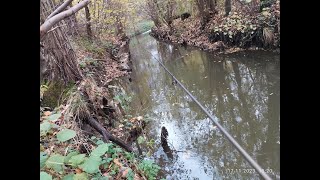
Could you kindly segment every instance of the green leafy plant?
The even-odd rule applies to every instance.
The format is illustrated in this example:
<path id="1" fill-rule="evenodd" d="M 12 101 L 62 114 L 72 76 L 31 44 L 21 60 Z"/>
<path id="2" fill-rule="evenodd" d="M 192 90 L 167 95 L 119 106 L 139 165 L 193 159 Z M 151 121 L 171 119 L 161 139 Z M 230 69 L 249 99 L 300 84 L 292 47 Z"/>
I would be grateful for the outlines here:
<path id="1" fill-rule="evenodd" d="M 40 172 L 40 180 L 52 180 L 52 176 L 45 172 Z"/>
<path id="2" fill-rule="evenodd" d="M 47 167 L 52 169 L 57 172 L 61 172 L 63 171 L 64 161 L 64 156 L 63 156 L 59 154 L 52 154 L 48 159 L 45 164 L 46 164 Z"/>
<path id="3" fill-rule="evenodd" d="M 126 177 L 127 177 L 128 180 L 133 180 L 134 178 L 134 174 L 132 170 L 130 169 L 129 169 Z"/>
<path id="4" fill-rule="evenodd" d="M 121 107 L 123 107 L 125 111 L 128 111 L 129 109 L 129 103 L 131 102 L 132 98 L 133 97 L 126 95 L 128 94 L 122 93 L 119 94 L 114 97 L 114 100 L 118 101 L 120 103 Z"/>
<path id="5" fill-rule="evenodd" d="M 55 113 L 53 114 L 52 114 L 46 118 L 46 119 L 50 121 L 54 121 L 58 120 L 61 116 L 61 113 Z"/>
<path id="6" fill-rule="evenodd" d="M 138 144 L 143 144 L 141 143 L 145 142 L 145 140 L 143 136 L 139 136 L 137 139 Z"/>
<path id="7" fill-rule="evenodd" d="M 148 179 L 149 180 L 155 180 L 158 173 L 161 168 L 152 161 L 150 160 L 143 160 L 138 166 L 139 169 L 143 172 L 144 172 Z"/>
<path id="8" fill-rule="evenodd" d="M 50 123 L 47 121 L 43 121 L 40 125 L 40 135 L 46 135 L 46 133 L 50 130 L 52 126 L 51 123 Z"/>
<path id="9" fill-rule="evenodd" d="M 101 163 L 102 159 L 99 157 L 95 156 L 91 156 L 85 160 L 84 163 L 79 166 L 81 168 L 86 172 L 91 174 L 99 172 L 99 167 Z"/>
<path id="10" fill-rule="evenodd" d="M 76 132 L 72 130 L 68 129 L 65 129 L 57 133 L 57 138 L 60 142 L 64 142 L 73 138 L 76 136 Z"/>
<path id="11" fill-rule="evenodd" d="M 135 164 L 138 162 L 133 153 L 126 152 L 121 148 L 111 143 L 105 143 L 99 138 L 92 136 L 90 139 L 96 147 L 88 154 L 82 154 L 70 147 L 69 145 L 75 142 L 70 140 L 76 136 L 76 131 L 69 129 L 67 129 L 65 125 L 56 125 L 54 122 L 63 117 L 61 113 L 57 109 L 54 114 L 47 113 L 41 118 L 45 119 L 40 124 L 40 132 L 43 136 L 40 136 L 40 159 L 41 179 L 46 180 L 58 179 L 67 180 L 87 180 L 92 179 L 101 180 L 105 180 L 110 177 L 102 175 L 107 170 L 111 176 L 118 174 L 123 167 L 120 162 L 124 161 L 130 164 Z M 145 177 L 155 177 L 157 173 L 157 166 L 143 162 L 140 166 L 143 173 L 146 173 Z M 135 172 L 129 167 L 125 167 L 129 169 L 127 175 L 127 179 L 134 179 Z M 60 149 L 54 151 L 50 150 L 48 155 L 45 147 L 49 148 L 50 147 L 59 147 Z M 54 146 L 41 143 L 51 141 Z M 75 169 L 79 169 L 83 172 L 74 174 Z M 65 155 L 61 154 L 65 153 Z"/>

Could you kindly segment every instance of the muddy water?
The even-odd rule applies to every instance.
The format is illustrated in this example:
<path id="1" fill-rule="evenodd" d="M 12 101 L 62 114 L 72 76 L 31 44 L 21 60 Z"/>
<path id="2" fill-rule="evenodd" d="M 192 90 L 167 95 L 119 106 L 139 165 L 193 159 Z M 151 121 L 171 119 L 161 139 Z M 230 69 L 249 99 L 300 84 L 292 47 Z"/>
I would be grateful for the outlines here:
<path id="1" fill-rule="evenodd" d="M 147 34 L 142 34 L 131 40 L 130 48 L 133 64 L 132 83 L 126 89 L 133 93 L 132 110 L 132 115 L 140 115 L 147 116 L 151 120 L 147 127 L 147 137 L 156 141 L 154 148 L 149 157 L 162 166 L 161 176 L 166 179 L 261 179 L 258 175 L 240 154 L 192 100 L 173 82 L 171 78 L 158 63 L 155 58 L 162 60 L 166 66 L 208 110 L 221 124 L 273 179 L 280 176 L 280 64 L 279 55 L 264 51 L 240 53 L 215 57 L 208 53 L 191 48 L 171 45 L 157 41 Z M 165 153 L 160 141 L 160 133 L 163 126 L 168 130 L 168 143 L 172 152 L 172 156 Z"/>

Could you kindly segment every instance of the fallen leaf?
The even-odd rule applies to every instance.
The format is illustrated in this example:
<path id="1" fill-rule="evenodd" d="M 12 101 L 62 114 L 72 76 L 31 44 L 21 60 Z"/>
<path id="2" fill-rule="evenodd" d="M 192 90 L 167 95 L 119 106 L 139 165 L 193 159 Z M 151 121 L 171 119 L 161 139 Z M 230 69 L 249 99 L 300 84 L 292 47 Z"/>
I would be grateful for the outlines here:
<path id="1" fill-rule="evenodd" d="M 75 170 L 76 174 L 78 174 L 82 173 L 82 170 L 78 168 L 76 169 Z"/>
<path id="2" fill-rule="evenodd" d="M 138 119 L 135 117 L 133 118 L 132 119 L 131 117 L 130 122 L 134 122 Z"/>
<path id="3" fill-rule="evenodd" d="M 114 159 L 113 162 L 120 167 L 122 167 L 122 165 L 119 161 L 118 159 Z"/>
<path id="4" fill-rule="evenodd" d="M 137 174 L 135 174 L 134 179 L 135 180 L 141 180 L 142 178 Z"/>
<path id="5" fill-rule="evenodd" d="M 122 173 L 122 178 L 126 178 L 128 173 L 130 169 L 131 168 L 129 168 L 125 169 Z"/>
<path id="6" fill-rule="evenodd" d="M 51 112 L 50 111 L 46 111 L 45 110 L 44 115 L 47 116 L 51 115 Z"/>

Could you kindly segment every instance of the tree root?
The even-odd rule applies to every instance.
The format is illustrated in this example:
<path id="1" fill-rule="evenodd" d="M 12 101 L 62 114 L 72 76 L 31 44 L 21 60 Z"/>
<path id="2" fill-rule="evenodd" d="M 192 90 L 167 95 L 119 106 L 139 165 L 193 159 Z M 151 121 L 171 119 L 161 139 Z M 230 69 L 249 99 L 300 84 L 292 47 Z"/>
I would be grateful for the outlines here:
<path id="1" fill-rule="evenodd" d="M 131 152 L 133 151 L 132 147 L 126 144 L 126 143 L 110 134 L 98 121 L 91 117 L 87 119 L 89 124 L 100 133 L 103 137 L 103 141 L 106 142 L 109 140 L 113 142 L 126 150 L 126 151 Z"/>

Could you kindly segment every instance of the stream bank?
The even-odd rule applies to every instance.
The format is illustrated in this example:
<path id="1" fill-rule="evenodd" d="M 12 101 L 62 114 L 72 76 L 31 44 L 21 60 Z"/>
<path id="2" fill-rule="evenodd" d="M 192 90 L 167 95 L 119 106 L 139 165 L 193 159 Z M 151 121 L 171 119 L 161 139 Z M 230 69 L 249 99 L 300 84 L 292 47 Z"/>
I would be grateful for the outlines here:
<path id="1" fill-rule="evenodd" d="M 171 24 L 162 24 L 161 26 L 152 28 L 151 36 L 163 41 L 172 43 L 197 47 L 203 50 L 219 54 L 224 53 L 229 53 L 246 50 L 274 50 L 279 51 L 280 47 L 280 1 L 276 0 L 270 7 L 262 9 L 262 12 L 249 12 L 245 7 L 241 6 L 234 8 L 227 17 L 224 15 L 223 11 L 213 17 L 210 17 L 207 24 L 202 29 L 201 19 L 195 16 L 192 16 L 183 20 L 180 18 L 173 20 Z"/>
<path id="2" fill-rule="evenodd" d="M 53 82 L 41 85 L 40 100 L 40 159 L 41 179 L 51 177 L 62 179 L 90 179 L 94 178 L 101 179 L 118 179 L 122 178 L 133 179 L 151 179 L 155 177 L 160 168 L 152 161 L 144 160 L 140 160 L 133 152 L 133 145 L 145 123 L 143 117 L 133 117 L 127 114 L 127 104 L 130 100 L 121 87 L 113 85 L 113 81 L 120 78 L 125 79 L 129 81 L 131 72 L 129 44 L 129 38 L 123 37 L 106 37 L 107 41 L 89 40 L 83 37 L 79 37 L 73 42 L 73 46 L 77 53 L 77 58 L 81 72 L 84 76 L 82 80 L 74 83 L 69 83 L 67 87 L 63 82 Z"/>

